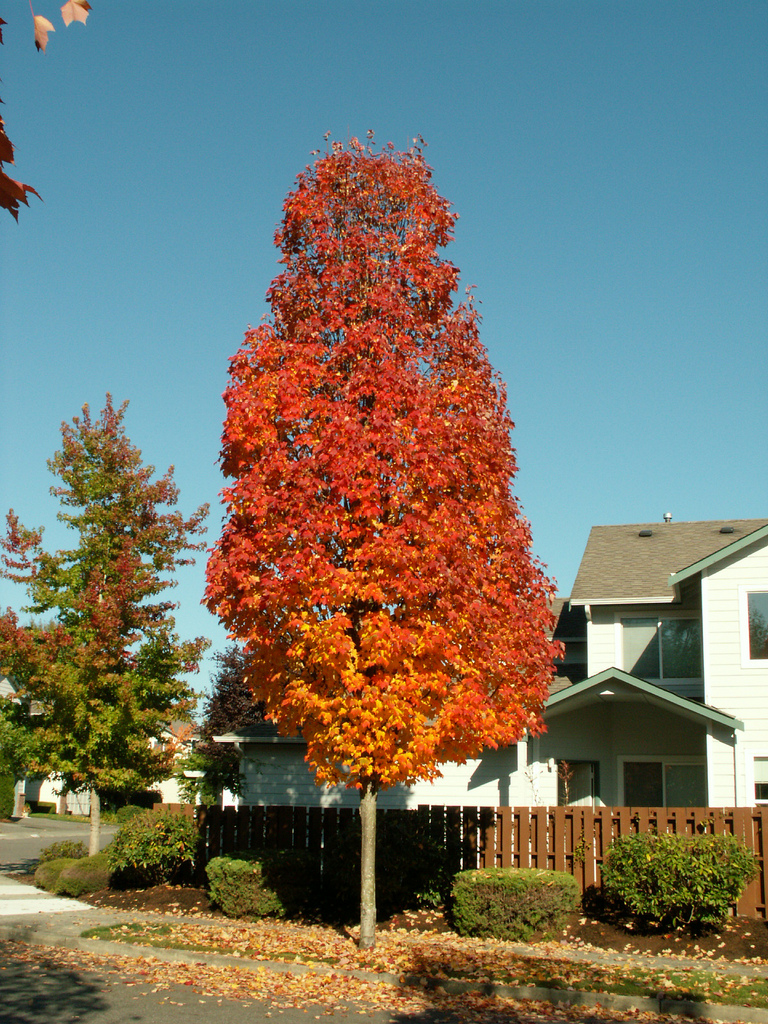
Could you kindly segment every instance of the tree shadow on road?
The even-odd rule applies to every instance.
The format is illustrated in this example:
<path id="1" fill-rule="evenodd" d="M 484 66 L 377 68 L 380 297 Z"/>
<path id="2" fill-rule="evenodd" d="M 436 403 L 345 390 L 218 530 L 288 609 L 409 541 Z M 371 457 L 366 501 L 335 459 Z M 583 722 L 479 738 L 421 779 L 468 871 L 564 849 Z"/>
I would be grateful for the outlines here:
<path id="1" fill-rule="evenodd" d="M 75 972 L 57 966 L 47 961 L 44 955 L 37 955 L 34 963 L 13 955 L 14 944 L 2 943 L 3 953 L 0 968 L 0 1024 L 68 1024 L 72 1022 L 87 1022 L 109 1008 L 97 985 Z"/>

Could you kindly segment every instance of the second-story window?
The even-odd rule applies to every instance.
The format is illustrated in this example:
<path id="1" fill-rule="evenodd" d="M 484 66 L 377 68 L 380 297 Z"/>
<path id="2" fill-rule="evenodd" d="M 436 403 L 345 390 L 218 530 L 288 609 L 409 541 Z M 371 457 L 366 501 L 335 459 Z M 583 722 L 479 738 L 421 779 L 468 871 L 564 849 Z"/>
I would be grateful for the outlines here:
<path id="1" fill-rule="evenodd" d="M 702 644 L 700 620 L 679 618 L 660 619 L 655 618 L 627 618 L 622 620 L 623 648 L 623 662 L 625 671 L 647 680 L 692 679 L 702 678 Z"/>

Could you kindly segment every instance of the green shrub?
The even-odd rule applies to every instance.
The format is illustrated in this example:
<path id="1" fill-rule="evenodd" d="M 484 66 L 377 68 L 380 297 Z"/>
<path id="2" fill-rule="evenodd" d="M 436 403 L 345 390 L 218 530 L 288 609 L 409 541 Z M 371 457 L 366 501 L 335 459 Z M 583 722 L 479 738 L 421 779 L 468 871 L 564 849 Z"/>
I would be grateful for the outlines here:
<path id="1" fill-rule="evenodd" d="M 165 883 L 182 882 L 191 878 L 199 842 L 198 830 L 193 819 L 183 814 L 171 813 L 142 812 L 131 818 L 121 826 L 107 850 L 109 864 L 114 874 L 113 880 L 115 885 L 145 887 Z"/>
<path id="2" fill-rule="evenodd" d="M 736 837 L 725 835 L 687 835 L 642 833 L 620 837 L 610 845 L 602 871 L 603 884 L 607 895 L 632 915 L 645 920 L 673 927 L 684 925 L 715 925 L 722 922 L 758 869 L 757 858 Z"/>
<path id="3" fill-rule="evenodd" d="M 72 897 L 78 897 L 83 894 L 96 892 L 109 887 L 111 872 L 106 853 L 100 853 L 93 856 L 77 859 L 66 865 L 59 874 L 53 891 L 57 894 Z"/>
<path id="4" fill-rule="evenodd" d="M 34 879 L 36 886 L 50 892 L 54 892 L 60 873 L 67 867 L 78 862 L 71 858 L 62 857 L 39 864 L 35 872 Z"/>
<path id="5" fill-rule="evenodd" d="M 240 917 L 293 916 L 312 908 L 319 886 L 319 861 L 315 855 L 305 850 L 252 850 L 212 859 L 206 867 L 211 898 L 228 917 Z"/>
<path id="6" fill-rule="evenodd" d="M 135 804 L 128 804 L 119 808 L 118 808 L 114 814 L 115 819 L 118 824 L 123 824 L 139 814 L 145 813 L 145 808 Z"/>
<path id="7" fill-rule="evenodd" d="M 558 927 L 566 915 L 575 911 L 579 904 L 580 890 L 575 879 L 568 873 L 535 869 L 489 868 L 459 872 L 455 878 L 452 893 L 452 918 L 457 931 L 462 935 L 494 938 L 512 941 L 524 941 L 537 931 L 550 931 Z"/>
<path id="8" fill-rule="evenodd" d="M 77 859 L 86 857 L 88 853 L 86 846 L 81 842 L 77 842 L 69 840 L 63 840 L 52 844 L 41 851 L 39 858 L 39 863 L 43 864 L 49 861 L 62 858 Z"/>
<path id="9" fill-rule="evenodd" d="M 456 867 L 451 861 L 442 836 L 435 833 L 427 817 L 416 810 L 393 810 L 377 815 L 376 856 L 376 891 L 377 917 L 382 920 L 407 909 L 440 905 L 447 901 Z M 323 903 L 326 916 L 341 921 L 359 920 L 360 892 L 361 823 L 356 817 L 348 826 L 330 840 L 324 852 L 323 865 Z"/>
<path id="10" fill-rule="evenodd" d="M 15 780 L 13 774 L 0 769 L 0 819 L 12 817 L 15 809 Z"/>

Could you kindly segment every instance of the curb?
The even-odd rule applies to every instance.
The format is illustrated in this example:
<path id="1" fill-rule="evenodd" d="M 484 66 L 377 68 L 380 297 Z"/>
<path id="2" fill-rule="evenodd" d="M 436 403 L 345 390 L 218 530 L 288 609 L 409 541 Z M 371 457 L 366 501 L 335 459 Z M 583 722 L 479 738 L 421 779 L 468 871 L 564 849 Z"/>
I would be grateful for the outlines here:
<path id="1" fill-rule="evenodd" d="M 45 920 L 10 920 L 0 926 L 0 940 L 79 950 L 107 955 L 159 960 L 170 963 L 204 963 L 217 967 L 234 967 L 255 972 L 263 969 L 276 973 L 341 975 L 368 982 L 453 995 L 474 993 L 490 997 L 499 997 L 524 1002 L 546 1002 L 553 1005 L 595 1007 L 599 1006 L 616 1011 L 635 1011 L 726 1022 L 730 1024 L 768 1024 L 768 1010 L 744 1006 L 702 1003 L 688 1000 L 642 997 L 587 991 L 542 988 L 531 986 L 521 987 L 410 975 L 343 969 L 320 965 L 310 965 L 272 961 L 259 961 L 201 952 L 83 938 L 79 934 L 85 927 L 85 921 L 78 922 L 72 934 L 57 929 L 55 933 L 46 934 Z"/>

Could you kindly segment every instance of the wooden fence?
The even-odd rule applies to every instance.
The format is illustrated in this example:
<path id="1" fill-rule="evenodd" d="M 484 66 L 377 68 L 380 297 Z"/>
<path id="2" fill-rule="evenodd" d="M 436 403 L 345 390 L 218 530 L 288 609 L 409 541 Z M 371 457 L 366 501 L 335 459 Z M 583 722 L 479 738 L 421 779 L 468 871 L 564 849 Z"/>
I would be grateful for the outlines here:
<path id="1" fill-rule="evenodd" d="M 424 806 L 416 811 L 431 834 L 444 841 L 457 870 L 490 866 L 552 869 L 572 873 L 583 890 L 600 885 L 603 859 L 612 839 L 630 833 L 653 831 L 691 835 L 703 833 L 735 835 L 757 854 L 760 864 L 759 876 L 750 884 L 735 909 L 738 914 L 761 919 L 768 918 L 765 844 L 768 833 L 768 807 L 746 808 L 514 807 L 493 808 Z M 164 805 L 169 809 L 196 813 L 206 861 L 217 855 L 255 848 L 306 848 L 322 853 L 331 837 L 356 818 L 357 809 L 283 806 L 229 808 Z M 381 810 L 380 814 L 405 813 Z"/>

